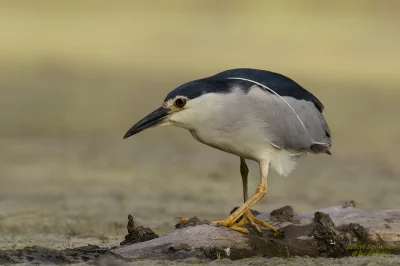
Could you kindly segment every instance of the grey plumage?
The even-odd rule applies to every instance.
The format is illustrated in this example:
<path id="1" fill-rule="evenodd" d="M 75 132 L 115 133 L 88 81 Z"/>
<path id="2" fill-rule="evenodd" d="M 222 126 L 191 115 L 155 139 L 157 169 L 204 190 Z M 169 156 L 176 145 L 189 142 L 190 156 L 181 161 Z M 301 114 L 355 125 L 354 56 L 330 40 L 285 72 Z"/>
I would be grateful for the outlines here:
<path id="1" fill-rule="evenodd" d="M 236 79 L 243 80 L 254 83 L 262 90 L 272 92 L 272 94 L 259 95 L 262 102 L 259 110 L 265 109 L 265 114 L 266 118 L 265 122 L 268 128 L 267 132 L 268 138 L 273 145 L 278 148 L 285 148 L 297 150 L 307 150 L 317 153 L 324 152 L 330 154 L 331 140 L 331 135 L 329 127 L 322 114 L 323 105 L 318 101 L 321 107 L 317 106 L 313 102 L 286 96 L 281 96 L 272 89 L 261 83 L 248 79 L 231 77 L 228 79 Z M 280 118 L 285 117 L 285 119 Z"/>
<path id="2" fill-rule="evenodd" d="M 281 99 L 273 95 L 269 95 L 263 99 L 261 104 L 264 105 L 264 111 L 263 115 L 265 118 L 266 129 L 265 131 L 270 142 L 275 146 L 283 149 L 306 150 L 324 152 L 330 149 L 331 141 L 327 134 L 329 130 L 328 126 L 323 116 L 315 107 L 312 103 L 302 100 L 298 100 L 288 97 L 283 97 L 296 113 L 298 118 L 286 105 Z M 281 118 L 285 116 L 285 120 Z"/>

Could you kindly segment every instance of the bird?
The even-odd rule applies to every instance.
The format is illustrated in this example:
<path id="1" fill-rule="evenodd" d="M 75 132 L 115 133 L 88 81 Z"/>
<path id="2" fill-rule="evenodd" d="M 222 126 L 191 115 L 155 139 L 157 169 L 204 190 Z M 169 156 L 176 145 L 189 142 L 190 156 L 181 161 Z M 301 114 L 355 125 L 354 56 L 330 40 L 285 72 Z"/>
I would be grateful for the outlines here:
<path id="1" fill-rule="evenodd" d="M 279 234 L 277 229 L 266 222 L 255 217 L 250 209 L 265 196 L 268 190 L 267 179 L 270 169 L 274 169 L 280 176 L 287 176 L 292 172 L 300 158 L 308 154 L 331 154 L 332 141 L 330 129 L 323 115 L 324 106 L 318 98 L 293 80 L 281 74 L 265 70 L 249 68 L 237 68 L 224 71 L 211 76 L 191 81 L 179 86 L 167 94 L 162 105 L 146 116 L 129 129 L 123 138 L 125 139 L 149 128 L 168 126 L 174 126 L 188 130 L 195 140 L 219 150 L 238 156 L 240 160 L 240 170 L 242 181 L 244 203 L 233 212 L 226 219 L 212 222 L 212 224 L 243 233 L 249 233 L 246 225 L 252 226 L 257 232 L 262 233 L 259 225 Z M 246 160 L 258 162 L 260 171 L 260 181 L 254 194 L 248 198 L 248 175 L 249 171 Z"/>

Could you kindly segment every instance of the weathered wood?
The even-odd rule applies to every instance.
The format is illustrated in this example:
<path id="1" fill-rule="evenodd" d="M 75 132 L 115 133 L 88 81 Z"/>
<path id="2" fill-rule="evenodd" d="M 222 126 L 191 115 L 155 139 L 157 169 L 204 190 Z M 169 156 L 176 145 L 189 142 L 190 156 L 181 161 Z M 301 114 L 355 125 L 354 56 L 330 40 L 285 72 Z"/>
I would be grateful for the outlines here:
<path id="1" fill-rule="evenodd" d="M 363 210 L 348 206 L 339 206 L 303 213 L 295 214 L 291 206 L 287 206 L 270 213 L 262 213 L 256 216 L 277 227 L 282 234 L 277 236 L 267 230 L 263 230 L 264 235 L 260 236 L 249 226 L 250 234 L 244 234 L 208 224 L 178 228 L 173 232 L 155 239 L 148 241 L 120 247 L 112 250 L 112 254 L 131 260 L 138 259 L 182 259 L 190 257 L 195 257 L 213 259 L 227 257 L 233 259 L 237 259 L 256 256 L 272 256 L 287 257 L 291 256 L 334 257 L 340 257 L 353 255 L 375 255 L 400 254 L 400 210 L 383 210 L 377 211 Z M 193 224 L 193 219 L 187 223 Z"/>

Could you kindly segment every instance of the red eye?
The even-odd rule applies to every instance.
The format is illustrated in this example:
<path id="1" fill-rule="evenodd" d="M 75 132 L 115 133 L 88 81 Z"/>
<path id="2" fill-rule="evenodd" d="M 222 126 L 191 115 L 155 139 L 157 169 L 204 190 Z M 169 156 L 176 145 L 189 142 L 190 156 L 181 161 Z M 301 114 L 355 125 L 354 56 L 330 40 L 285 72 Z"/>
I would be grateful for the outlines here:
<path id="1" fill-rule="evenodd" d="M 186 102 L 186 100 L 184 99 L 179 98 L 175 100 L 175 104 L 176 106 L 181 108 L 185 106 Z"/>

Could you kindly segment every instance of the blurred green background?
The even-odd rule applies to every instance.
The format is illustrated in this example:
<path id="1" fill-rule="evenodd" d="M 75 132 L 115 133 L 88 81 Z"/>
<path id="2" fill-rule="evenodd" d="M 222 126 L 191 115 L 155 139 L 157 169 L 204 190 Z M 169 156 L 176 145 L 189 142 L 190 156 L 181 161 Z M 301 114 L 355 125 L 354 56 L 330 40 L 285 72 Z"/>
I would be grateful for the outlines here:
<path id="1" fill-rule="evenodd" d="M 153 129 L 123 141 L 122 136 L 139 119 L 160 105 L 168 92 L 182 83 L 232 68 L 244 67 L 259 68 L 281 73 L 295 80 L 314 94 L 325 104 L 325 115 L 333 134 L 333 156 L 307 156 L 289 178 L 280 178 L 274 173 L 270 174 L 268 195 L 254 208 L 265 212 L 288 204 L 301 211 L 341 204 L 348 200 L 355 200 L 358 207 L 370 209 L 398 208 L 400 204 L 400 170 L 398 157 L 400 128 L 398 103 L 400 99 L 400 66 L 399 1 L 108 1 L 0 1 L 0 233 L 4 236 L 0 241 L 0 247 L 25 246 L 32 243 L 60 247 L 80 245 L 84 243 L 114 244 L 123 238 L 128 212 L 139 221 L 161 233 L 173 230 L 174 217 L 197 215 L 211 220 L 224 218 L 232 208 L 242 202 L 239 159 L 196 142 L 187 131 L 174 128 Z M 257 164 L 250 163 L 250 189 L 254 189 L 259 180 Z"/>

